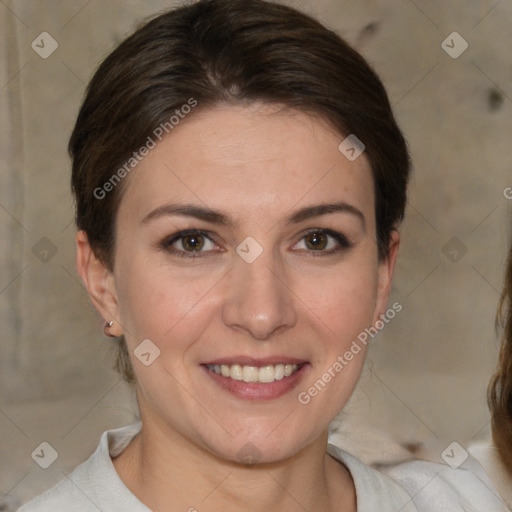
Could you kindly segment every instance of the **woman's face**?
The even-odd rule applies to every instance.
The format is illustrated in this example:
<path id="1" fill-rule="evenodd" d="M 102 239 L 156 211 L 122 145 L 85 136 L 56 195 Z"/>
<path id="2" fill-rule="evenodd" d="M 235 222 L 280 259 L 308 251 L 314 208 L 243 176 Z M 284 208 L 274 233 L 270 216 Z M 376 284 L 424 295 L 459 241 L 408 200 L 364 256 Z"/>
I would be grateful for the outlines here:
<path id="1" fill-rule="evenodd" d="M 155 427 L 224 459 L 274 461 L 287 458 L 325 434 L 329 422 L 348 400 L 359 377 L 365 356 L 365 346 L 339 369 L 340 360 L 363 330 L 372 325 L 385 310 L 398 239 L 394 239 L 389 260 L 379 262 L 376 241 L 373 180 L 365 154 L 351 162 L 337 149 L 343 138 L 317 119 L 303 114 L 259 105 L 250 107 L 222 106 L 196 113 L 183 121 L 143 159 L 128 178 L 118 213 L 113 275 L 107 287 L 112 296 L 108 313 L 122 325 L 138 381 L 138 395 L 144 425 Z"/>

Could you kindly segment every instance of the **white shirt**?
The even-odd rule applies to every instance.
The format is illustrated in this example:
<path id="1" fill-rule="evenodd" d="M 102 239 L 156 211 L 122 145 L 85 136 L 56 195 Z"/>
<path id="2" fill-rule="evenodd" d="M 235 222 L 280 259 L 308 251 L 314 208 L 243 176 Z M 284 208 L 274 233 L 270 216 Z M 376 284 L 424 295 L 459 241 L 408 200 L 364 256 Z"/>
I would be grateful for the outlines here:
<path id="1" fill-rule="evenodd" d="M 476 512 L 501 512 L 507 511 L 489 482 L 485 481 L 485 474 L 477 475 L 469 470 L 453 469 L 439 464 L 424 462 L 410 462 L 386 469 L 388 476 L 364 464 L 344 450 L 329 443 L 327 452 L 344 464 L 351 474 L 355 484 L 358 512 Z M 26 504 L 17 512 L 150 512 L 149 508 L 139 501 L 124 484 L 115 469 L 111 459 L 121 454 L 136 434 L 140 431 L 141 425 L 137 424 L 105 432 L 95 453 L 55 487 Z"/>

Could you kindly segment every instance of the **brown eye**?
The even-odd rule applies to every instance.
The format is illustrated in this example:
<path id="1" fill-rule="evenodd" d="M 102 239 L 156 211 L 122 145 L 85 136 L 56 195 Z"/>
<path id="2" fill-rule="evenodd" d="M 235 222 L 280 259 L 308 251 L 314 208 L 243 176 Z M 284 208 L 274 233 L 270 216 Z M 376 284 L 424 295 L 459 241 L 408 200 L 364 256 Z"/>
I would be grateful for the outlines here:
<path id="1" fill-rule="evenodd" d="M 324 250 L 327 246 L 328 242 L 328 238 L 326 234 L 321 232 L 314 232 L 309 234 L 304 237 L 305 241 L 306 247 L 311 250 Z"/>
<path id="2" fill-rule="evenodd" d="M 348 240 L 345 235 L 335 231 L 323 229 L 311 229 L 310 231 L 305 233 L 299 241 L 294 247 L 294 250 L 304 251 L 307 254 L 318 256 L 323 255 L 327 256 L 335 254 L 342 251 L 350 249 L 352 245 Z"/>
<path id="3" fill-rule="evenodd" d="M 165 239 L 161 243 L 161 247 L 172 254 L 177 256 L 195 258 L 216 252 L 220 252 L 218 247 L 207 232 L 199 230 L 186 230 L 177 233 Z"/>
<path id="4" fill-rule="evenodd" d="M 190 234 L 182 237 L 181 240 L 181 245 L 185 251 L 201 251 L 204 246 L 205 242 L 204 236 L 200 234 Z"/>

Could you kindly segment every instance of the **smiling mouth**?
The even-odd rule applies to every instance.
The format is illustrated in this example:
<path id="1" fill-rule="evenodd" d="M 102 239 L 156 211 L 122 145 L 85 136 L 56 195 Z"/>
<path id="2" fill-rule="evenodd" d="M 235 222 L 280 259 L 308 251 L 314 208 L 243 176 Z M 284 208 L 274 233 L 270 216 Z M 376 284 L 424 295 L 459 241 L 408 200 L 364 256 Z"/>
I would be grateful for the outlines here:
<path id="1" fill-rule="evenodd" d="M 205 365 L 208 370 L 216 374 L 232 380 L 241 381 L 248 383 L 270 383 L 284 379 L 292 375 L 301 368 L 304 364 L 282 364 L 259 366 L 240 365 L 238 364 L 228 365 L 224 364 L 220 365 L 209 364 Z"/>

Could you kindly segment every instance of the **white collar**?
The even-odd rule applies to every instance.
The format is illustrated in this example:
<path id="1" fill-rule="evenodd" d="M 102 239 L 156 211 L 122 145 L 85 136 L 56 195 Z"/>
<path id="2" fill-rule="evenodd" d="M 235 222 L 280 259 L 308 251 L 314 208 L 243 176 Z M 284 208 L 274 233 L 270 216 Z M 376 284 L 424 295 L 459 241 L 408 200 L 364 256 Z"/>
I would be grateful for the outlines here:
<path id="1" fill-rule="evenodd" d="M 396 482 L 387 476 L 364 464 L 351 454 L 329 443 L 326 449 L 328 453 L 347 467 L 355 484 L 358 512 L 397 512 L 418 512 L 407 492 Z M 105 432 L 102 436 L 100 444 L 94 456 L 96 464 L 102 465 L 103 474 L 109 474 L 109 482 L 119 490 L 116 494 L 116 509 L 108 508 L 119 512 L 128 510 L 149 511 L 131 492 L 124 484 L 117 473 L 111 459 L 122 453 L 134 437 L 140 432 L 141 424 L 136 424 Z M 114 506 L 109 502 L 109 507 Z"/>
<path id="2" fill-rule="evenodd" d="M 357 499 L 357 512 L 394 512 L 398 511 L 403 512 L 418 512 L 412 500 L 405 490 L 395 481 L 371 467 L 364 464 L 351 454 L 331 444 L 328 444 L 327 452 L 346 466 L 350 473 L 355 484 Z"/>

